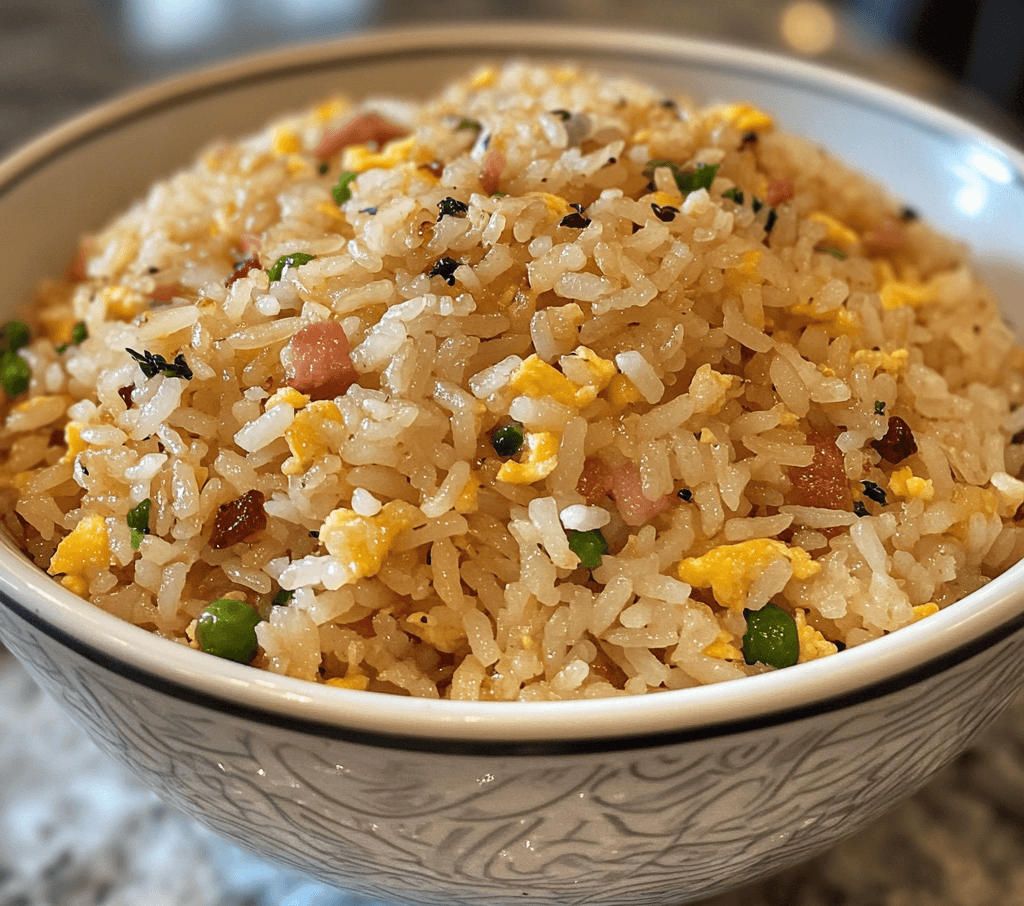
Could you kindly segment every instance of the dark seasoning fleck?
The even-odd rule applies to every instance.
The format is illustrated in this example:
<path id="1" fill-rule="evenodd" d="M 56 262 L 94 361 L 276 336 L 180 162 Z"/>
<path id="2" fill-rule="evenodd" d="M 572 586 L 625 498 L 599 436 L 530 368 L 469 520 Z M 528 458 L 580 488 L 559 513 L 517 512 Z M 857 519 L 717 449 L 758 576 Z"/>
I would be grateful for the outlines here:
<path id="1" fill-rule="evenodd" d="M 861 483 L 864 489 L 864 495 L 869 499 L 879 504 L 884 507 L 888 504 L 886 493 L 877 483 L 867 480 L 862 480 Z"/>
<path id="2" fill-rule="evenodd" d="M 183 354 L 179 353 L 172 362 L 167 362 L 164 356 L 145 350 L 142 354 L 130 348 L 125 349 L 137 362 L 145 377 L 149 379 L 162 372 L 166 377 L 177 377 L 189 380 L 193 379 L 193 373 L 186 361 Z"/>
<path id="3" fill-rule="evenodd" d="M 455 282 L 455 272 L 462 263 L 450 257 L 445 256 L 441 258 L 434 264 L 429 272 L 428 276 L 432 277 L 437 276 L 442 277 L 449 286 L 454 286 Z"/>

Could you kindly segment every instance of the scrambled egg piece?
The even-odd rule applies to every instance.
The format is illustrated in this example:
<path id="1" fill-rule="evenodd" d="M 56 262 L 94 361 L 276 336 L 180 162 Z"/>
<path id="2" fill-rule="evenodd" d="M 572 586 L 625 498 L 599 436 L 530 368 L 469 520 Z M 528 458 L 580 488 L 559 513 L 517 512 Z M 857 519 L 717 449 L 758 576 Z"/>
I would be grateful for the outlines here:
<path id="1" fill-rule="evenodd" d="M 706 412 L 713 415 L 718 413 L 726 403 L 727 392 L 733 385 L 734 377 L 716 371 L 709 364 L 705 363 L 696 370 L 689 387 L 689 394 L 694 400 L 696 412 Z"/>
<path id="2" fill-rule="evenodd" d="M 68 449 L 61 459 L 61 462 L 73 462 L 80 453 L 87 449 L 87 444 L 81 440 L 80 434 L 84 426 L 81 422 L 69 421 L 64 428 L 65 442 Z"/>
<path id="3" fill-rule="evenodd" d="M 734 644 L 735 636 L 730 632 L 724 628 L 720 628 L 719 634 L 715 641 L 708 645 L 702 652 L 705 656 L 715 658 L 727 660 L 737 660 L 743 657 L 742 651 Z"/>
<path id="4" fill-rule="evenodd" d="M 757 250 L 750 250 L 743 255 L 739 264 L 726 268 L 724 276 L 724 287 L 726 291 L 736 294 L 740 294 L 746 285 L 753 284 L 762 284 L 764 281 L 758 269 L 763 254 Z"/>
<path id="5" fill-rule="evenodd" d="M 342 160 L 342 170 L 361 173 L 374 168 L 394 168 L 400 164 L 415 160 L 416 139 L 414 135 L 405 138 L 393 140 L 387 143 L 378 151 L 372 151 L 369 145 L 356 145 L 345 148 Z"/>
<path id="6" fill-rule="evenodd" d="M 618 372 L 616 366 L 612 361 L 604 359 L 587 347 L 580 345 L 572 354 L 583 362 L 590 377 L 590 381 L 596 388 L 599 393 L 607 387 Z"/>
<path id="7" fill-rule="evenodd" d="M 609 383 L 608 390 L 608 401 L 617 409 L 623 409 L 641 400 L 642 396 L 639 390 L 627 375 L 619 373 L 615 375 Z"/>
<path id="8" fill-rule="evenodd" d="M 542 200 L 550 213 L 556 218 L 560 219 L 575 211 L 564 198 L 550 193 L 540 192 L 529 192 L 524 194 L 522 198 L 532 198 Z"/>
<path id="9" fill-rule="evenodd" d="M 821 567 L 800 547 L 790 547 L 775 539 L 753 539 L 735 544 L 718 546 L 699 557 L 682 559 L 678 568 L 679 579 L 695 587 L 711 589 L 716 601 L 731 609 L 740 609 L 745 606 L 747 594 L 754 581 L 767 566 L 780 557 L 787 557 L 792 565 L 794 578 L 805 579 L 819 572 Z"/>
<path id="10" fill-rule="evenodd" d="M 368 688 L 369 682 L 369 677 L 357 673 L 347 674 L 344 678 L 338 677 L 326 679 L 325 684 L 333 687 L 359 690 L 364 691 Z"/>
<path id="11" fill-rule="evenodd" d="M 825 638 L 820 631 L 809 625 L 806 621 L 806 613 L 800 609 L 795 609 L 794 618 L 797 629 L 799 644 L 799 662 L 804 662 L 837 653 L 838 649 L 836 645 Z"/>
<path id="12" fill-rule="evenodd" d="M 937 613 L 940 609 L 936 603 L 932 602 L 929 602 L 925 604 L 914 606 L 912 609 L 915 622 Z"/>
<path id="13" fill-rule="evenodd" d="M 799 417 L 783 405 L 779 403 L 780 419 L 780 425 L 784 427 L 791 427 L 799 423 Z"/>
<path id="14" fill-rule="evenodd" d="M 65 574 L 60 584 L 79 595 L 85 595 L 88 589 L 88 583 L 84 575 L 93 568 L 110 566 L 111 560 L 109 534 L 105 519 L 96 513 L 83 518 L 74 529 L 59 543 L 47 571 L 51 575 Z"/>
<path id="15" fill-rule="evenodd" d="M 897 377 L 905 373 L 909 362 L 909 354 L 907 349 L 898 349 L 890 353 L 879 350 L 862 350 L 854 351 L 852 358 L 852 365 L 867 364 L 873 372 L 881 369 L 893 376 Z"/>
<path id="16" fill-rule="evenodd" d="M 376 575 L 384 561 L 396 536 L 412 524 L 413 507 L 405 501 L 390 501 L 374 516 L 362 516 L 347 508 L 340 508 L 331 512 L 320 528 L 319 539 L 331 555 L 341 561 L 346 570 L 345 584 L 351 584 L 362 578 Z"/>
<path id="17" fill-rule="evenodd" d="M 457 513 L 462 514 L 475 513 L 478 509 L 478 493 L 481 486 L 480 480 L 472 472 L 470 476 L 455 502 L 454 508 Z"/>
<path id="18" fill-rule="evenodd" d="M 276 155 L 283 155 L 298 153 L 302 148 L 301 140 L 298 134 L 292 129 L 285 127 L 277 129 L 273 139 L 273 150 Z"/>
<path id="19" fill-rule="evenodd" d="M 579 384 L 534 354 L 527 358 L 512 375 L 508 387 L 514 395 L 537 399 L 548 397 L 567 407 L 579 409 L 594 401 L 599 393 L 618 375 L 614 363 L 603 359 L 587 347 L 579 346 L 575 351 L 576 356 L 583 360 L 590 382 Z M 510 460 L 503 463 L 497 474 L 497 479 L 514 484 L 527 484 L 548 477 L 557 465 L 557 452 L 561 437 L 557 432 L 527 432 L 525 439 L 526 455 L 521 463 Z"/>
<path id="20" fill-rule="evenodd" d="M 883 309 L 889 311 L 905 306 L 915 307 L 935 301 L 937 297 L 934 281 L 923 283 L 912 273 L 904 274 L 902 280 L 898 277 L 893 266 L 889 261 L 882 260 L 875 263 L 875 276 L 879 287 L 878 292 Z"/>
<path id="21" fill-rule="evenodd" d="M 547 477 L 555 468 L 558 462 L 557 453 L 560 442 L 560 436 L 553 432 L 527 432 L 525 440 L 527 455 L 521 463 L 511 460 L 503 462 L 497 474 L 497 479 L 512 484 L 529 484 Z"/>
<path id="22" fill-rule="evenodd" d="M 315 210 L 327 216 L 332 219 L 340 221 L 345 219 L 337 205 L 330 204 L 326 202 L 322 202 L 315 205 Z"/>
<path id="23" fill-rule="evenodd" d="M 767 114 L 750 104 L 738 103 L 733 103 L 715 107 L 711 112 L 727 122 L 740 132 L 763 131 L 773 128 L 773 119 Z"/>
<path id="24" fill-rule="evenodd" d="M 905 306 L 915 307 L 935 301 L 936 296 L 930 284 L 924 284 L 907 281 L 888 280 L 882 284 L 879 290 L 879 295 L 883 309 L 889 311 Z"/>
<path id="25" fill-rule="evenodd" d="M 534 354 L 526 359 L 513 374 L 509 383 L 509 388 L 513 394 L 538 399 L 548 396 L 565 406 L 578 408 L 591 402 L 597 397 L 597 390 L 590 385 L 578 386 L 569 380 L 564 374 L 545 362 L 538 355 Z"/>
<path id="26" fill-rule="evenodd" d="M 113 319 L 129 320 L 133 318 L 147 307 L 147 300 L 143 294 L 129 287 L 117 285 L 104 287 L 100 294 L 106 317 Z"/>
<path id="27" fill-rule="evenodd" d="M 469 83 L 469 88 L 473 90 L 477 90 L 490 87 L 494 83 L 497 73 L 493 67 L 483 67 L 472 76 Z"/>
<path id="28" fill-rule="evenodd" d="M 660 207 L 674 207 L 678 206 L 680 200 L 679 195 L 674 195 L 664 192 L 658 191 L 651 194 L 649 198 L 652 204 L 656 204 Z"/>
<path id="29" fill-rule="evenodd" d="M 266 400 L 265 410 L 268 410 L 281 403 L 285 403 L 291 406 L 295 409 L 302 409 L 309 403 L 310 397 L 290 387 L 282 387 Z"/>
<path id="30" fill-rule="evenodd" d="M 823 312 L 816 311 L 811 304 L 799 303 L 789 307 L 789 311 L 793 314 L 828 325 L 837 334 L 851 336 L 857 336 L 861 331 L 861 326 L 858 314 L 848 309 L 843 305 Z"/>
<path id="31" fill-rule="evenodd" d="M 284 432 L 292 456 L 282 464 L 282 473 L 286 475 L 301 474 L 308 470 L 316 461 L 329 452 L 330 447 L 323 433 L 324 422 L 342 423 L 343 419 L 341 412 L 333 401 L 322 400 L 311 403 L 305 408 L 297 412 L 292 423 Z"/>
<path id="32" fill-rule="evenodd" d="M 429 612 L 417 612 L 409 615 L 404 621 L 408 631 L 441 651 L 453 653 L 465 646 L 465 632 L 461 615 L 444 605 L 433 607 Z"/>
<path id="33" fill-rule="evenodd" d="M 932 480 L 914 476 L 909 466 L 892 472 L 889 482 L 889 488 L 896 496 L 908 498 L 917 498 L 927 501 L 933 500 L 935 495 L 934 486 Z"/>
<path id="34" fill-rule="evenodd" d="M 859 244 L 859 237 L 857 233 L 837 219 L 823 212 L 814 212 L 808 216 L 809 220 L 823 224 L 827 230 L 825 241 L 847 246 L 853 246 Z"/>
<path id="35" fill-rule="evenodd" d="M 347 110 L 350 105 L 345 99 L 339 98 L 333 98 L 325 101 L 316 108 L 313 114 L 314 119 L 321 123 L 325 123 L 339 116 Z"/>

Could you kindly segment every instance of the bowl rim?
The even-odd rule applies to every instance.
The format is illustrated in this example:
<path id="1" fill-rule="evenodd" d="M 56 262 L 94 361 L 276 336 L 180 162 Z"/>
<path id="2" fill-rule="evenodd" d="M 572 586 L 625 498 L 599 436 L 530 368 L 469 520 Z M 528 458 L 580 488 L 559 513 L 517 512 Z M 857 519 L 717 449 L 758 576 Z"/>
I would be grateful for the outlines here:
<path id="1" fill-rule="evenodd" d="M 152 690 L 218 712 L 296 732 L 386 748 L 457 754 L 546 755 L 656 747 L 686 740 L 709 739 L 792 722 L 896 693 L 955 667 L 1024 628 L 1024 606 L 1019 589 L 1024 576 L 1021 562 L 958 603 L 898 632 L 831 657 L 736 681 L 638 696 L 563 702 L 482 702 L 436 701 L 335 688 L 278 675 L 210 657 L 135 627 L 73 595 L 38 569 L 5 536 L 0 547 L 0 601 L 15 617 L 99 667 Z M 173 76 L 119 95 L 57 126 L 9 154 L 0 164 L 0 200 L 23 181 L 91 140 L 164 110 L 241 86 L 316 70 L 339 70 L 376 59 L 412 59 L 443 52 L 523 57 L 536 56 L 628 62 L 693 63 L 725 72 L 766 75 L 778 81 L 874 109 L 918 129 L 984 145 L 1009 159 L 1017 183 L 1024 184 L 1024 154 L 959 116 L 866 79 L 801 60 L 724 43 L 644 31 L 531 23 L 488 22 L 373 30 L 321 42 L 274 49 Z"/>

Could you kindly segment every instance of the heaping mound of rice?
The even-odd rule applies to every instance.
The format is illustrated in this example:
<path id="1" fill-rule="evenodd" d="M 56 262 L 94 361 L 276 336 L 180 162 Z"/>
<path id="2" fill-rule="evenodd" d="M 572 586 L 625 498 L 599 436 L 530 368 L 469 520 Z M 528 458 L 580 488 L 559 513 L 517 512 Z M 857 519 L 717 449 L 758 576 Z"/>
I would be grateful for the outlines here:
<path id="1" fill-rule="evenodd" d="M 639 693 L 726 680 L 832 654 L 886 634 L 958 601 L 1023 556 L 1021 445 L 1024 356 L 958 248 L 817 148 L 775 131 L 769 116 L 741 103 L 704 109 L 625 79 L 517 63 L 475 73 L 427 103 L 332 100 L 234 144 L 219 144 L 83 244 L 68 279 L 39 289 L 29 345 L 6 350 L 31 367 L 31 385 L 4 407 L 0 501 L 4 524 L 38 565 L 101 608 L 168 638 L 200 648 L 205 608 L 225 597 L 248 603 L 250 646 L 228 655 L 268 670 L 348 688 L 458 699 L 537 700 Z"/>

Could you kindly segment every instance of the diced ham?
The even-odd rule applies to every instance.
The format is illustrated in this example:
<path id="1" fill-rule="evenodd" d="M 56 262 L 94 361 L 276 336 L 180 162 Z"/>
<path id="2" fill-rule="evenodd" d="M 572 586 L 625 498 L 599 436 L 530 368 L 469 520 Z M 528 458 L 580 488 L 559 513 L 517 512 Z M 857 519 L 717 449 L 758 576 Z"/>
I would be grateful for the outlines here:
<path id="1" fill-rule="evenodd" d="M 311 324 L 299 330 L 282 352 L 282 361 L 285 367 L 287 385 L 315 400 L 332 399 L 344 393 L 359 377 L 352 361 L 350 343 L 340 324 L 332 321 L 323 321 Z"/>
<path id="2" fill-rule="evenodd" d="M 479 177 L 482 188 L 489 196 L 498 190 L 501 174 L 507 163 L 505 156 L 500 152 L 495 150 L 491 150 L 485 155 Z"/>
<path id="3" fill-rule="evenodd" d="M 912 430 L 906 421 L 898 416 L 891 416 L 888 421 L 886 434 L 881 439 L 872 441 L 870 445 L 888 462 L 897 464 L 918 452 L 918 448 Z"/>
<path id="4" fill-rule="evenodd" d="M 378 147 L 393 139 L 400 138 L 407 134 L 406 130 L 394 125 L 373 113 L 356 116 L 337 129 L 325 133 L 313 152 L 315 156 L 321 159 L 329 158 L 347 146 L 375 142 Z"/>
<path id="5" fill-rule="evenodd" d="M 849 510 L 851 506 L 851 494 L 847 477 L 845 473 L 843 455 L 832 437 L 813 430 L 807 434 L 806 442 L 814 446 L 814 458 L 808 467 L 793 467 L 789 469 L 789 477 L 793 487 L 789 502 L 800 506 L 842 510 Z"/>
<path id="6" fill-rule="evenodd" d="M 71 282 L 83 282 L 87 277 L 87 271 L 86 269 L 87 261 L 90 251 L 84 240 L 79 246 L 73 259 L 69 270 L 68 277 Z"/>
<path id="7" fill-rule="evenodd" d="M 241 235 L 239 245 L 240 252 L 243 257 L 250 257 L 258 259 L 257 253 L 261 250 L 261 241 L 258 235 L 252 232 L 248 232 Z M 250 252 L 255 253 L 250 256 Z"/>
<path id="8" fill-rule="evenodd" d="M 585 499 L 588 505 L 595 505 L 612 491 L 613 475 L 611 467 L 602 459 L 598 457 L 587 457 L 577 483 L 576 489 Z"/>
<path id="9" fill-rule="evenodd" d="M 262 269 L 262 265 L 257 254 L 247 258 L 237 265 L 231 276 L 227 280 L 225 285 L 230 286 L 238 280 L 248 275 L 250 271 Z"/>
<path id="10" fill-rule="evenodd" d="M 652 500 L 645 496 L 642 489 L 642 480 L 638 466 L 630 462 L 611 466 L 612 478 L 611 494 L 625 523 L 631 526 L 641 526 L 655 516 L 668 510 L 672 505 L 675 499 L 674 495 L 668 495 Z"/>
<path id="11" fill-rule="evenodd" d="M 868 255 L 886 255 L 900 250 L 906 242 L 904 226 L 892 218 L 887 218 L 882 223 L 865 233 L 863 237 L 863 246 Z"/>
<path id="12" fill-rule="evenodd" d="M 251 540 L 267 528 L 268 518 L 264 508 L 265 496 L 260 490 L 250 490 L 238 498 L 220 507 L 214 521 L 210 539 L 210 546 L 218 550 L 227 548 L 239 542 Z"/>
<path id="13" fill-rule="evenodd" d="M 770 206 L 775 206 L 793 198 L 794 194 L 794 186 L 792 178 L 788 177 L 771 177 L 769 183 L 765 198 L 766 203 Z"/>
<path id="14" fill-rule="evenodd" d="M 182 294 L 182 289 L 181 285 L 177 283 L 171 284 L 157 285 L 149 295 L 150 299 L 157 302 L 169 302 L 177 296 Z"/>

